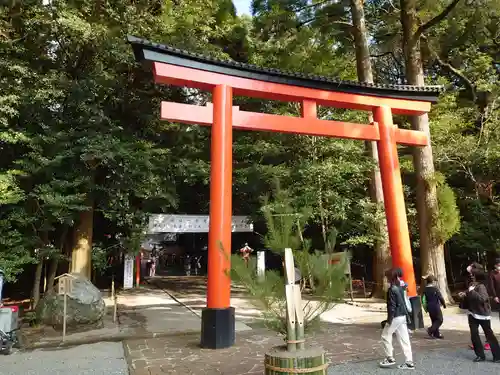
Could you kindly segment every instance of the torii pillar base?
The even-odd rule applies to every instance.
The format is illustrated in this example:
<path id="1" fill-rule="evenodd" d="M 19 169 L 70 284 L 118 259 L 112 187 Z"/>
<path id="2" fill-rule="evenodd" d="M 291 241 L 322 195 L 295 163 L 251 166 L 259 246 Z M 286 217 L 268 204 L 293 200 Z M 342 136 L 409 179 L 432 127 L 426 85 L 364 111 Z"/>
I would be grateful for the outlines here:
<path id="1" fill-rule="evenodd" d="M 203 309 L 202 314 L 201 341 L 201 347 L 211 349 L 224 349 L 233 346 L 235 342 L 235 310 L 232 306 L 228 308 L 222 308 L 218 309 L 212 308 L 207 308 Z"/>

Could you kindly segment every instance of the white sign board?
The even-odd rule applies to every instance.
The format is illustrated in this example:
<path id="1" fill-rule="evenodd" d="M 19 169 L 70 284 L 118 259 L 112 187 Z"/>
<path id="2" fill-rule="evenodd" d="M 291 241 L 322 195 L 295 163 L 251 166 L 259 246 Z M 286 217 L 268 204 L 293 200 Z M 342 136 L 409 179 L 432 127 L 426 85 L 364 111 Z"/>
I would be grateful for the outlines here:
<path id="1" fill-rule="evenodd" d="M 257 275 L 259 278 L 263 278 L 265 274 L 265 251 L 258 251 L 257 254 Z"/>
<path id="2" fill-rule="evenodd" d="M 149 217 L 148 233 L 152 234 L 155 233 L 208 233 L 209 229 L 209 215 L 178 215 L 154 214 Z M 232 216 L 232 232 L 253 232 L 253 225 L 247 216 Z"/>
<path id="3" fill-rule="evenodd" d="M 124 289 L 129 289 L 133 288 L 134 272 L 134 256 L 130 254 L 126 254 L 125 256 L 124 263 L 124 278 L 123 285 Z"/>
<path id="4" fill-rule="evenodd" d="M 58 294 L 61 295 L 70 294 L 72 293 L 73 283 L 73 278 L 70 276 L 64 276 L 58 279 Z"/>

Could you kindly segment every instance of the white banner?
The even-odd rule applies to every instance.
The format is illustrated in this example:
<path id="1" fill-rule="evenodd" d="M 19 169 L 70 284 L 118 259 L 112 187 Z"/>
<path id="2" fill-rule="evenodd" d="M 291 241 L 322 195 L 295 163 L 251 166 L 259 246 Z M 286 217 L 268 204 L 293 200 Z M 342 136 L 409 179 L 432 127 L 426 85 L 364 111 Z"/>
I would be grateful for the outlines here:
<path id="1" fill-rule="evenodd" d="M 134 256 L 130 254 L 126 254 L 124 258 L 124 280 L 123 285 L 124 289 L 129 289 L 133 288 L 134 274 L 134 262 L 135 258 Z"/>
<path id="2" fill-rule="evenodd" d="M 257 275 L 259 278 L 263 278 L 265 275 L 265 251 L 258 251 L 257 254 Z"/>
<path id="3" fill-rule="evenodd" d="M 208 233 L 209 229 L 209 215 L 178 215 L 154 214 L 150 216 L 148 229 L 148 233 Z M 232 216 L 232 232 L 253 232 L 253 225 L 247 216 Z"/>

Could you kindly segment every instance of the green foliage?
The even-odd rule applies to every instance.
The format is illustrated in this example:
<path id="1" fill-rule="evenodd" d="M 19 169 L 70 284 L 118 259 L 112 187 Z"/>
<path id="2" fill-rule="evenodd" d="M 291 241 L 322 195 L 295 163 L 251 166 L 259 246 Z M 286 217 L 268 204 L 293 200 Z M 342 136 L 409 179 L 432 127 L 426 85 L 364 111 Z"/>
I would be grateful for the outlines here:
<path id="1" fill-rule="evenodd" d="M 0 219 L 0 268 L 5 272 L 5 279 L 7 282 L 11 282 L 15 281 L 18 274 L 22 272 L 23 268 L 26 264 L 34 263 L 35 259 L 26 248 L 26 245 L 29 244 L 29 239 L 24 238 L 23 234 L 15 228 L 10 220 Z"/>
<path id="2" fill-rule="evenodd" d="M 231 279 L 236 283 L 244 287 L 252 299 L 251 302 L 262 311 L 264 322 L 266 327 L 283 334 L 286 332 L 286 320 L 285 322 L 286 303 L 284 283 L 284 278 L 276 271 L 265 271 L 265 282 L 259 281 L 255 273 L 256 265 L 256 261 L 255 257 L 250 257 L 248 265 L 239 254 L 231 256 Z"/>
<path id="3" fill-rule="evenodd" d="M 193 1 L 176 5 L 170 2 L 161 8 L 140 0 L 132 4 L 120 1 L 111 3 L 57 1 L 45 6 L 42 2 L 14 3 L 0 7 L 0 81 L 0 149 L 2 156 L 0 164 L 0 266 L 14 275 L 35 258 L 35 249 L 48 245 L 60 252 L 72 235 L 80 214 L 93 206 L 95 214 L 109 231 L 139 238 L 131 234 L 139 224 L 143 224 L 145 212 L 153 210 L 165 211 L 177 205 L 177 196 L 174 183 L 174 171 L 179 177 L 178 164 L 190 168 L 191 162 L 177 163 L 182 147 L 176 148 L 175 133 L 169 138 L 164 136 L 156 114 L 160 99 L 179 96 L 174 90 L 155 88 L 149 74 L 136 64 L 125 38 L 127 34 L 136 34 L 156 40 L 164 40 L 192 50 L 206 47 L 210 40 L 224 33 L 216 30 L 218 13 L 222 23 L 229 18 L 221 14 L 217 0 L 208 5 Z M 99 225 L 93 233 L 97 241 L 104 235 Z M 139 247 L 134 238 L 133 252 Z M 212 51 L 221 53 L 215 46 Z"/>
<path id="4" fill-rule="evenodd" d="M 158 110 L 161 100 L 200 104 L 210 100 L 210 93 L 153 85 L 151 74 L 136 64 L 124 36 L 132 34 L 215 57 L 299 72 L 326 75 L 341 79 L 357 80 L 348 1 L 261 0 L 252 2 L 254 17 L 237 18 L 232 2 L 224 0 L 106 2 L 58 0 L 44 6 L 43 2 L 14 2 L 0 6 L 0 232 L 0 267 L 6 270 L 10 281 L 41 254 L 37 249 L 50 249 L 50 256 L 63 256 L 81 213 L 93 206 L 95 214 L 94 236 L 96 244 L 102 243 L 104 234 L 122 234 L 124 247 L 137 252 L 148 212 L 206 213 L 209 201 L 210 141 L 208 129 L 159 121 Z M 446 85 L 447 90 L 431 113 L 432 143 L 436 167 L 447 183 L 436 181 L 440 210 L 433 233 L 443 242 L 448 241 L 452 253 L 493 251 L 500 248 L 499 210 L 500 112 L 500 78 L 498 45 L 500 2 L 485 0 L 479 8 L 462 1 L 448 18 L 426 31 L 421 48 L 427 83 Z M 365 153 L 363 142 L 260 132 L 234 132 L 234 212 L 266 221 L 270 229 L 265 238 L 266 246 L 279 253 L 291 246 L 306 279 L 314 262 L 308 254 L 319 248 L 332 253 L 338 243 L 371 248 L 378 239 L 377 225 L 384 219 L 383 207 L 375 207 L 368 198 L 367 183 L 374 164 Z M 375 80 L 382 83 L 405 82 L 400 17 L 392 1 L 376 0 L 364 2 Z M 408 150 L 399 149 L 413 242 L 418 242 L 414 204 L 414 172 Z M 234 102 L 244 110 L 295 116 L 301 115 L 298 104 L 238 98 Z M 367 123 L 367 114 L 319 106 L 318 118 Z M 419 2 L 416 17 L 424 23 L 446 8 L 450 1 L 424 1 Z M 270 195 L 263 205 L 259 198 L 274 187 L 275 179 L 280 181 L 288 203 L 280 209 Z M 395 115 L 395 123 L 406 128 L 406 119 Z M 302 238 L 306 227 L 309 238 Z"/>
<path id="5" fill-rule="evenodd" d="M 108 252 L 106 248 L 101 246 L 96 246 L 95 244 L 92 248 L 92 267 L 94 271 L 98 274 L 103 274 L 109 267 L 108 261 L 107 256 L 108 258 Z"/>
<path id="6" fill-rule="evenodd" d="M 145 224 L 146 223 L 142 222 L 133 227 L 128 234 L 123 237 L 119 238 L 122 248 L 127 252 L 133 254 L 138 254 L 140 250 L 141 244 L 144 240 L 146 236 Z"/>
<path id="7" fill-rule="evenodd" d="M 444 243 L 460 230 L 460 213 L 456 203 L 456 197 L 454 192 L 450 186 L 446 183 L 444 175 L 440 173 L 436 173 L 434 177 L 434 182 L 436 185 L 439 208 L 439 213 L 433 227 L 434 229 L 434 235 L 439 243 Z"/>
<path id="8" fill-rule="evenodd" d="M 292 248 L 296 268 L 300 270 L 303 280 L 314 280 L 314 288 L 308 291 L 307 300 L 303 302 L 304 324 L 306 331 L 311 329 L 319 320 L 322 313 L 330 309 L 343 298 L 345 287 L 344 263 L 329 265 L 322 252 L 316 251 L 310 252 L 310 241 L 302 238 L 301 230 L 302 226 L 297 224 L 297 220 L 307 223 L 306 209 L 300 216 L 295 214 L 288 193 L 276 184 L 272 200 L 266 197 L 263 209 L 265 215 L 268 232 L 265 241 L 270 250 L 283 255 L 285 247 Z M 252 302 L 263 311 L 263 316 L 266 326 L 282 334 L 286 334 L 286 315 L 285 278 L 275 271 L 266 271 L 264 280 L 258 278 L 255 272 L 256 268 L 255 258 L 251 258 L 248 264 L 238 255 L 233 255 L 232 260 L 231 276 L 233 281 L 244 287 L 252 297 Z M 334 230 L 329 240 L 334 241 Z"/>
<path id="9" fill-rule="evenodd" d="M 288 192 L 280 188 L 279 182 L 275 182 L 275 187 L 273 199 L 271 202 L 269 194 L 262 199 L 263 205 L 261 208 L 267 227 L 267 233 L 264 238 L 264 243 L 267 248 L 276 253 L 282 255 L 285 248 L 297 249 L 301 247 L 301 228 L 306 224 L 310 217 L 310 211 L 306 208 L 302 208 L 302 212 L 298 213 L 296 209 L 291 205 L 292 200 Z"/>

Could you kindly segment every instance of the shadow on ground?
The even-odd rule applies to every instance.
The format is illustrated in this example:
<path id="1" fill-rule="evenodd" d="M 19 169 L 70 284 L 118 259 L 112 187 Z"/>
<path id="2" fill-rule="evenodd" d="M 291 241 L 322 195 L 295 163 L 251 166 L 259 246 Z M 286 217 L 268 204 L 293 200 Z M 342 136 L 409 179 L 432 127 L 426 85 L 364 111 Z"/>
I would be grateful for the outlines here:
<path id="1" fill-rule="evenodd" d="M 188 374 L 222 374 L 227 375 L 250 374 L 264 374 L 263 362 L 266 351 L 274 346 L 283 344 L 283 340 L 276 334 L 264 329 L 255 329 L 250 332 L 241 333 L 237 334 L 237 341 L 234 347 L 217 351 L 199 348 L 199 335 L 187 335 L 180 337 L 163 338 L 140 340 L 127 340 L 124 345 L 129 360 L 131 375 L 144 374 L 146 370 L 151 373 Z M 314 346 L 321 346 L 325 349 L 329 361 L 336 365 L 347 363 L 378 359 L 382 356 L 380 342 L 380 324 L 324 324 L 308 338 L 308 344 Z M 445 341 L 429 339 L 424 332 L 417 332 L 412 339 L 412 343 L 416 356 L 427 351 L 442 348 L 444 343 L 449 348 L 466 347 L 468 340 L 468 334 L 461 332 L 442 332 L 447 336 Z"/>

